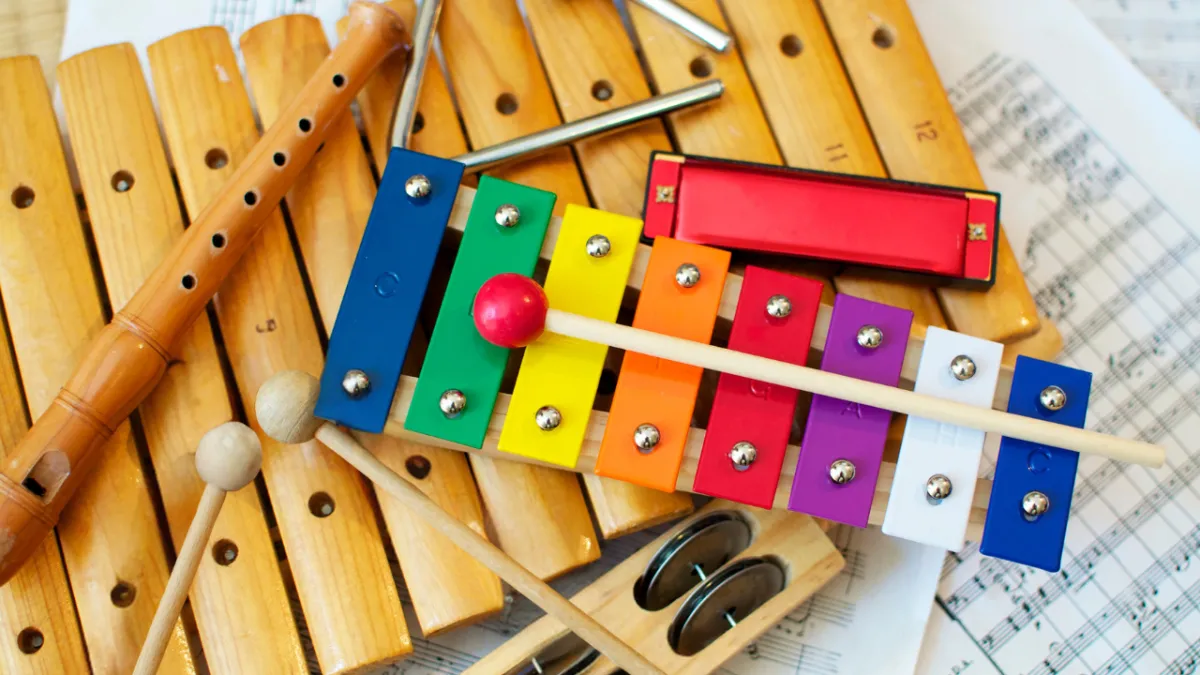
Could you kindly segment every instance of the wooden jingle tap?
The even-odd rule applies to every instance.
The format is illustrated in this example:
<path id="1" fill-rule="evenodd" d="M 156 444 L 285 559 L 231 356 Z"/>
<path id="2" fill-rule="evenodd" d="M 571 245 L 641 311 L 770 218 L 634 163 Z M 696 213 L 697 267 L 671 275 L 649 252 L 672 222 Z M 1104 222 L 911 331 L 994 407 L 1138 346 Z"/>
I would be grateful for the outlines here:
<path id="1" fill-rule="evenodd" d="M 292 444 L 305 442 L 315 437 L 413 512 L 418 514 L 453 542 L 625 670 L 636 675 L 662 673 L 659 669 L 597 622 L 476 531 L 444 510 L 416 487 L 386 466 L 345 431 L 316 417 L 314 413 L 319 387 L 317 378 L 300 371 L 282 371 L 274 376 L 260 389 L 256 399 L 258 421 L 264 432 L 281 443 Z"/>
<path id="2" fill-rule="evenodd" d="M 0 473 L 0 530 L 6 533 L 0 552 L 0 585 L 8 581 L 55 525 L 64 507 L 97 461 L 97 451 L 161 380 L 180 342 L 252 242 L 280 200 L 287 193 L 372 72 L 392 52 L 404 45 L 407 33 L 395 12 L 374 2 L 355 2 L 350 9 L 350 25 L 345 38 L 323 63 L 275 123 L 265 133 L 220 192 L 196 218 L 134 296 L 95 337 L 79 365 L 50 406 L 10 454 Z"/>
<path id="3" fill-rule="evenodd" d="M 258 474 L 262 463 L 262 448 L 256 433 L 244 424 L 228 422 L 211 430 L 202 437 L 195 452 L 196 470 L 206 485 L 191 523 L 133 671 L 134 675 L 152 675 L 158 670 L 171 635 L 171 630 L 178 618 L 227 493 L 237 491 L 250 484 Z"/>

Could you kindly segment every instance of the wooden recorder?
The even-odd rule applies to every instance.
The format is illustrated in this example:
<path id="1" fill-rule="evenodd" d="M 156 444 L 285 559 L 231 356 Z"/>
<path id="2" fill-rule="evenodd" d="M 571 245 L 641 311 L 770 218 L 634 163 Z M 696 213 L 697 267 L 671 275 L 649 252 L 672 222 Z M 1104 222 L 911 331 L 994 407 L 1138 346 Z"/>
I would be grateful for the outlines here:
<path id="1" fill-rule="evenodd" d="M 129 44 L 99 48 L 68 59 L 56 71 L 87 219 L 81 219 L 48 90 L 34 58 L 0 60 L 0 164 L 0 289 L 8 349 L 0 349 L 0 451 L 4 456 L 0 588 L 0 671 L 130 673 L 167 581 L 167 539 L 178 551 L 204 489 L 192 456 L 202 434 L 232 418 L 256 419 L 255 395 L 271 375 L 287 368 L 336 377 L 336 394 L 350 368 L 325 368 L 322 337 L 344 321 L 342 302 L 390 151 L 391 118 L 408 54 L 395 49 L 405 34 L 382 8 L 356 5 L 341 45 L 332 54 L 316 18 L 292 15 L 251 28 L 240 41 L 248 83 L 225 31 L 210 27 L 172 35 L 150 46 L 147 74 Z M 638 221 L 647 187 L 647 161 L 657 151 L 955 186 L 982 193 L 984 186 L 903 0 L 747 2 L 684 1 L 689 10 L 733 34 L 740 47 L 714 54 L 637 4 L 628 5 L 642 59 L 610 0 L 524 0 L 528 30 L 515 1 L 448 0 L 438 29 L 447 72 L 431 64 L 418 103 L 411 148 L 425 162 L 463 154 L 649 97 L 718 78 L 726 89 L 719 102 L 488 171 L 478 192 L 448 184 L 445 225 L 466 226 L 471 206 L 500 187 L 536 197 L 519 215 L 523 224 L 586 212 L 592 226 Z M 387 494 L 372 492 L 350 466 L 315 441 L 288 448 L 256 431 L 263 445 L 262 488 L 229 493 L 198 569 L 185 619 L 172 624 L 160 672 L 308 672 L 355 672 L 403 659 L 424 645 L 409 632 L 389 554 L 394 554 L 425 638 L 494 616 L 506 606 L 500 579 Z M 746 558 L 787 561 L 778 591 L 691 657 L 645 650 L 662 667 L 695 668 L 741 649 L 837 570 L 841 560 L 818 532 L 799 547 L 769 533 L 817 529 L 809 515 L 721 502 L 694 516 L 692 496 L 532 462 L 510 454 L 463 453 L 459 442 L 359 434 L 376 457 L 545 580 L 596 560 L 603 540 L 686 516 L 671 533 L 684 532 L 714 511 L 735 513 L 751 534 L 745 549 L 701 568 L 711 576 Z M 793 345 L 796 361 L 822 336 L 836 292 L 910 312 L 914 331 L 897 379 L 918 378 L 917 342 L 944 329 L 985 341 L 1003 384 L 1017 353 L 1052 359 L 1060 341 L 1052 324 L 1040 319 L 1003 234 L 995 228 L 994 286 L 988 291 L 922 287 L 852 275 L 834 266 L 770 259 L 771 274 L 803 273 L 824 283 L 792 311 L 823 318 L 812 338 Z M 416 327 L 395 406 L 389 388 L 373 382 L 392 430 L 399 428 L 424 353 L 446 290 L 470 240 L 454 230 L 432 251 L 428 306 Z M 611 359 L 592 363 L 603 388 L 578 394 L 586 423 L 579 470 L 592 467 L 623 366 Z M 605 302 L 614 317 L 642 302 L 626 283 L 646 279 L 649 248 L 633 248 L 633 276 L 605 279 Z M 580 596 L 580 602 L 606 592 L 630 594 L 662 541 Z M 666 487 L 691 487 L 706 435 L 680 414 L 684 463 Z M 722 290 L 706 323 L 722 341 L 737 337 L 736 295 Z M 663 635 L 695 588 L 676 594 L 649 629 Z M 687 406 L 707 411 L 721 385 L 699 378 Z M 776 421 L 784 442 L 773 462 L 795 466 L 798 433 Z M 498 653 L 513 668 L 548 644 L 535 639 Z M 552 239 L 538 239 L 523 259 L 536 269 L 554 251 Z M 739 255 L 729 272 L 701 271 L 702 278 L 751 279 Z M 977 532 L 987 499 L 980 483 L 967 518 Z M 485 449 L 503 433 L 498 418 L 484 416 Z M 893 420 L 883 485 L 903 426 Z M 366 140 L 345 110 L 355 92 Z M 495 229 L 498 206 L 490 203 L 478 217 Z M 390 3 L 411 18 L 412 1 Z"/>

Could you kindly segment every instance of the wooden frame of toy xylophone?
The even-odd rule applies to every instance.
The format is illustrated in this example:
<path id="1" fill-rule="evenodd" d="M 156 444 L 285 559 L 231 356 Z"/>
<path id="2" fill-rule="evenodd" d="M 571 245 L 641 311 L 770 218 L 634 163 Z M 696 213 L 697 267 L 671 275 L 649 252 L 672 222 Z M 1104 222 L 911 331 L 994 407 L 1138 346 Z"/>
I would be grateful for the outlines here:
<path id="1" fill-rule="evenodd" d="M 559 204 L 584 203 L 632 216 L 641 208 L 647 156 L 656 149 L 975 187 L 983 184 L 903 0 L 741 2 L 685 1 L 696 14 L 733 31 L 738 47 L 723 55 L 705 51 L 636 4 L 628 7 L 642 60 L 610 0 L 525 0 L 531 33 L 511 0 L 449 0 L 439 28 L 448 73 L 430 67 L 419 103 L 424 127 L 413 137 L 415 150 L 451 157 L 648 96 L 651 87 L 666 92 L 711 76 L 726 82 L 722 101 L 498 169 L 495 175 L 558 193 Z M 110 440 L 93 474 L 33 561 L 0 591 L 0 670 L 16 672 L 128 672 L 167 578 L 166 538 L 178 547 L 203 488 L 188 457 L 201 434 L 252 404 L 258 385 L 280 368 L 321 369 L 321 329 L 331 327 L 376 187 L 358 130 L 347 115 L 276 215 L 215 303 L 214 321 L 196 325 L 159 389 Z M 199 29 L 152 44 L 148 54 L 163 134 L 133 49 L 123 44 L 82 53 L 59 65 L 58 74 L 87 221 L 82 223 L 50 100 L 34 58 L 0 60 L 0 187 L 0 290 L 12 353 L 0 348 L 0 451 L 15 446 L 32 416 L 43 411 L 110 310 L 123 304 L 248 151 L 258 133 L 228 37 L 221 29 Z M 162 671 L 191 672 L 202 658 L 212 672 L 304 672 L 308 667 L 289 599 L 298 599 L 320 669 L 338 673 L 396 660 L 413 650 L 371 498 L 357 475 L 314 444 L 291 450 L 267 444 L 263 482 L 270 509 L 250 490 L 230 495 L 191 594 L 191 618 L 177 625 Z M 579 482 L 569 473 L 382 438 L 365 439 L 392 467 L 413 476 L 440 504 L 482 529 L 486 518 L 499 544 L 547 579 L 594 560 L 600 548 Z M 986 294 L 927 289 L 842 276 L 826 287 L 914 309 L 922 325 L 946 325 L 1044 358 L 1058 349 L 1053 326 L 1040 322 L 1006 243 L 1002 244 L 998 287 Z M 377 502 L 427 636 L 499 612 L 505 601 L 496 578 L 384 497 Z M 249 81 L 262 125 L 269 124 L 329 50 L 313 18 L 293 15 L 253 28 L 241 40 Z M 603 536 L 615 536 L 689 513 L 692 500 L 589 477 L 583 480 Z M 371 154 L 381 171 L 402 58 L 379 71 L 358 99 Z M 411 1 L 395 4 L 411 20 Z M 281 571 L 275 544 L 287 554 Z"/>

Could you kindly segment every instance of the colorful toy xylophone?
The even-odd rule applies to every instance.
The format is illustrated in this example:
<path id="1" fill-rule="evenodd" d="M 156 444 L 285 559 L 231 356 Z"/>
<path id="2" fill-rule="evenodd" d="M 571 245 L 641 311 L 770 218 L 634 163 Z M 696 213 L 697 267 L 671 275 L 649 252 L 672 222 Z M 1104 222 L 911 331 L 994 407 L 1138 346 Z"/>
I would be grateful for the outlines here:
<path id="1" fill-rule="evenodd" d="M 354 428 L 383 429 L 405 350 L 393 348 L 415 325 L 422 291 L 447 224 L 464 232 L 419 377 L 390 414 L 407 432 L 478 450 L 488 443 L 503 453 L 575 469 L 594 418 L 592 407 L 609 344 L 627 349 L 591 471 L 597 474 L 668 492 L 678 487 L 770 509 L 774 501 L 800 388 L 815 393 L 787 500 L 788 509 L 861 527 L 870 521 L 892 409 L 922 416 L 909 419 L 888 493 L 893 495 L 882 521 L 886 532 L 958 551 L 966 535 L 985 434 L 969 426 L 1009 434 L 1002 441 L 981 548 L 987 554 L 1057 572 L 1061 558 L 1078 455 L 1060 444 L 1158 467 L 1165 453 L 1155 446 L 1026 423 L 990 411 L 1002 370 L 1002 345 L 935 327 L 909 352 L 912 311 L 839 294 L 821 330 L 824 340 L 814 340 L 822 283 L 753 266 L 741 278 L 728 274 L 729 252 L 664 237 L 640 245 L 641 221 L 569 204 L 561 221 L 551 222 L 553 194 L 484 176 L 476 193 L 459 196 L 457 163 L 394 149 L 388 165 L 405 182 L 380 189 L 331 339 L 317 414 Z M 1082 428 L 1091 384 L 1090 373 L 1021 356 L 1000 393 L 1012 414 Z M 847 378 L 812 378 L 787 364 L 805 364 L 810 344 L 822 352 L 821 371 L 895 388 L 907 359 L 919 360 L 913 380 L 918 393 L 960 402 L 989 412 L 949 414 L 954 404 L 888 395 L 887 388 L 851 387 Z M 691 486 L 678 482 L 703 367 L 722 372 Z M 509 350 L 526 347 L 507 410 L 493 416 Z M 734 306 L 728 351 L 692 349 L 693 342 L 708 343 L 724 302 Z M 629 334 L 612 329 L 632 268 L 639 301 Z M 545 250 L 550 252 L 544 292 L 526 279 Z M 734 361 L 740 349 L 773 359 Z M 677 339 L 650 340 L 655 332 Z"/>
<path id="2" fill-rule="evenodd" d="M 321 328 L 332 327 L 376 185 L 357 130 L 345 115 L 312 135 L 329 134 L 309 170 L 301 172 L 302 154 L 290 157 L 286 215 L 263 196 L 264 232 L 222 287 L 209 322 L 179 334 L 165 378 L 136 413 L 139 423 L 117 425 L 52 538 L 0 590 L 0 661 L 8 672 L 129 672 L 166 580 L 165 540 L 179 547 L 204 487 L 191 461 L 197 438 L 244 408 L 252 419 L 254 395 L 270 373 L 285 368 L 321 371 Z M 0 129 L 0 183 L 11 197 L 0 211 L 0 292 L 13 350 L 0 349 L 0 444 L 9 456 L 27 427 L 22 407 L 38 418 L 73 371 L 110 310 L 125 305 L 185 231 L 244 163 L 259 136 L 233 51 L 220 28 L 173 35 L 150 47 L 147 75 L 128 44 L 97 49 L 65 61 L 57 70 L 87 217 L 81 222 L 40 67 L 31 59 L 0 60 L 0 112 L 15 123 Z M 639 127 L 496 170 L 495 175 L 553 191 L 559 204 L 592 202 L 606 210 L 635 216 L 641 207 L 647 156 L 659 150 L 983 188 L 903 1 L 829 2 L 822 13 L 815 2 L 745 3 L 687 0 L 690 10 L 735 35 L 740 48 L 713 55 L 637 5 L 629 11 L 655 89 L 667 92 L 719 77 L 727 87 L 720 104 Z M 314 442 L 293 450 L 263 436 L 265 504 L 251 489 L 229 494 L 190 595 L 197 635 L 186 620 L 173 623 L 162 670 L 186 673 L 203 659 L 212 672 L 301 672 L 309 655 L 326 672 L 351 671 L 401 658 L 413 650 L 382 540 L 389 536 L 426 636 L 490 615 L 504 606 L 497 578 L 386 494 L 378 497 L 387 533 L 373 521 L 372 499 L 350 467 Z M 525 0 L 530 33 L 513 2 L 454 0 L 439 25 L 448 72 L 432 67 L 412 126 L 415 150 L 453 157 L 649 96 L 650 87 L 616 10 L 608 0 Z M 595 559 L 599 541 L 576 477 L 563 472 L 387 438 L 362 437 L 376 454 L 473 527 L 488 528 L 504 549 L 547 578 Z M 839 274 L 825 287 L 914 309 L 917 324 L 943 326 L 1042 354 L 1054 351 L 1054 326 L 1040 321 L 999 231 L 994 290 L 986 293 L 912 287 Z M 752 531 L 751 557 L 795 559 L 785 576 L 786 589 L 696 657 L 734 653 L 836 571 L 841 559 L 818 534 L 790 550 L 782 534 L 816 527 L 805 515 L 730 506 Z M 297 14 L 253 28 L 241 41 L 251 91 L 264 127 L 287 117 L 288 105 L 330 51 L 315 19 Z M 609 537 L 686 514 L 691 499 L 589 475 L 583 480 L 602 535 Z M 397 53 L 368 81 L 352 77 L 370 147 L 379 170 L 387 164 L 389 122 L 406 57 Z M 606 580 L 610 594 L 640 575 L 627 569 Z M 313 641 L 308 655 L 295 625 L 301 612 Z M 153 76 L 163 136 L 145 84 Z M 455 112 L 444 77 L 452 80 L 461 109 Z M 689 446 L 698 452 L 701 433 L 689 432 Z M 716 128 L 738 128 L 740 136 L 712 134 Z M 579 469 L 594 462 L 588 442 Z M 724 301 L 720 315 L 730 321 L 734 305 Z M 911 359 L 901 377 L 916 376 Z"/>

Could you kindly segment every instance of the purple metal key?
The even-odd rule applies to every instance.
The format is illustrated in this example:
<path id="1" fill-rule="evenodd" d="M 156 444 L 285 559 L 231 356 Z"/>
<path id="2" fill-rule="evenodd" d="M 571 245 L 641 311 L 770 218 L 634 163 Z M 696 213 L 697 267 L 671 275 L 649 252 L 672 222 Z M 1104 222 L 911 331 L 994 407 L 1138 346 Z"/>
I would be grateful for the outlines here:
<path id="1" fill-rule="evenodd" d="M 890 411 L 814 394 L 788 505 L 790 510 L 860 527 L 867 525 L 891 415 Z M 835 301 L 821 365 L 822 370 L 891 386 L 897 386 L 914 312 L 846 295 L 838 295 Z M 834 481 L 833 473 L 844 482 Z"/>

